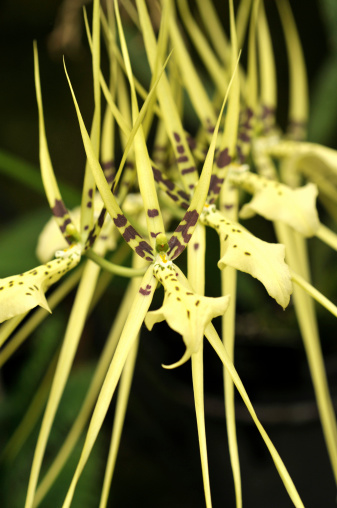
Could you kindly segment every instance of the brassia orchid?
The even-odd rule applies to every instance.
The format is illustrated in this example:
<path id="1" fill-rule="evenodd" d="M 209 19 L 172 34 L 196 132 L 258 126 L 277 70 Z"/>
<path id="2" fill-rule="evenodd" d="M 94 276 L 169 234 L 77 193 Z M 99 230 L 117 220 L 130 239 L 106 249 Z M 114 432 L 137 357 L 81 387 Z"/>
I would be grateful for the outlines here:
<path id="1" fill-rule="evenodd" d="M 106 2 L 106 10 L 101 9 L 99 0 L 93 0 L 92 28 L 84 15 L 93 68 L 94 113 L 90 129 L 86 127 L 66 63 L 64 67 L 86 155 L 81 204 L 76 210 L 69 210 L 63 201 L 49 154 L 43 109 L 37 46 L 34 42 L 35 83 L 39 121 L 40 161 L 42 179 L 53 218 L 41 233 L 37 252 L 42 264 L 24 273 L 0 279 L 0 321 L 4 323 L 0 331 L 0 366 L 5 363 L 39 323 L 51 312 L 74 286 L 78 287 L 47 398 L 29 476 L 25 508 L 35 508 L 42 503 L 82 434 L 86 435 L 62 508 L 70 507 L 77 494 L 77 485 L 96 442 L 119 383 L 114 424 L 99 506 L 107 507 L 134 368 L 139 338 L 144 324 L 150 331 L 163 321 L 182 337 L 186 351 L 174 364 L 162 366 L 171 370 L 191 361 L 193 388 L 206 507 L 212 507 L 205 428 L 203 376 L 203 345 L 205 336 L 223 365 L 227 430 L 237 508 L 242 508 L 242 492 L 234 400 L 236 387 L 269 452 L 294 507 L 305 506 L 281 458 L 257 416 L 234 364 L 237 270 L 247 279 L 250 275 L 257 292 L 273 299 L 286 312 L 292 298 L 308 359 L 322 427 L 335 481 L 337 481 L 337 427 L 322 356 L 313 298 L 337 318 L 337 307 L 311 285 L 305 239 L 316 236 L 337 251 L 337 236 L 320 221 L 316 206 L 317 197 L 337 200 L 336 188 L 337 152 L 304 140 L 308 109 L 306 73 L 301 46 L 288 0 L 276 0 L 286 41 L 289 66 L 289 130 L 284 134 L 276 124 L 277 96 L 273 49 L 263 0 L 241 0 L 235 16 L 233 0 L 228 0 L 230 33 L 226 36 L 211 0 L 198 0 L 195 6 L 204 23 L 201 29 L 186 0 L 166 0 L 155 5 L 161 22 L 156 34 L 145 1 L 121 2 L 141 35 L 151 73 L 149 89 L 145 90 L 135 76 L 117 0 Z M 69 377 L 87 317 L 115 276 L 132 278 L 113 324 L 84 401 L 64 443 L 47 470 L 42 467 L 55 417 Z M 208 261 L 206 257 L 206 227 L 218 232 L 220 246 L 217 265 L 222 294 L 215 297 L 205 296 Z M 238 221 L 257 214 L 274 224 L 276 239 L 273 243 L 257 236 Z M 213 99 L 209 96 L 186 43 L 187 34 L 213 85 Z M 188 132 L 183 120 L 186 93 L 200 124 L 193 134 Z M 9 457 L 19 442 L 27 440 L 32 425 L 20 425 L 4 452 Z M 110 63 L 108 81 L 101 70 L 100 48 L 102 33 Z M 163 304 L 157 309 L 150 308 L 156 289 L 164 286 Z M 119 135 L 123 153 L 117 170 L 116 162 L 116 131 Z M 247 67 L 242 65 L 240 49 L 247 34 Z M 211 320 L 222 316 L 222 341 Z M 122 265 L 131 247 L 132 267 Z M 187 249 L 187 277 L 180 256 Z M 40 416 L 31 409 L 33 423 Z M 58 282 L 56 289 L 49 295 L 49 288 Z"/>

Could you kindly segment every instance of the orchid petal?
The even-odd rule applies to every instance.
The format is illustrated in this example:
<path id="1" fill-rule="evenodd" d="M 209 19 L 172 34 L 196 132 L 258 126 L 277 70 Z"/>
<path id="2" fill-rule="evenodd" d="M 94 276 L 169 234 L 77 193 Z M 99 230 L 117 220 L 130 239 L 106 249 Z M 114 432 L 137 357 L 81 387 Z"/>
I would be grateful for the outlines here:
<path id="1" fill-rule="evenodd" d="M 284 222 L 305 236 L 310 237 L 314 235 L 319 228 L 320 224 L 316 208 L 316 199 L 318 192 L 315 184 L 310 183 L 300 188 L 293 189 L 276 181 L 271 181 L 257 175 L 248 172 L 239 174 L 231 173 L 230 178 L 231 182 L 237 185 L 242 185 L 244 189 L 254 193 L 252 200 L 243 206 L 240 212 L 240 217 L 245 219 L 253 216 L 257 213 L 269 220 Z"/>
<path id="2" fill-rule="evenodd" d="M 80 248 L 76 245 L 66 251 L 62 251 L 62 256 L 44 265 L 39 266 L 31 270 L 21 274 L 0 279 L 0 322 L 1 322 L 26 312 L 39 305 L 48 311 L 51 312 L 44 294 L 48 287 L 56 282 L 67 272 L 79 263 L 80 259 Z"/>
<path id="3" fill-rule="evenodd" d="M 278 244 L 272 244 L 261 240 L 250 233 L 242 226 L 225 218 L 220 212 L 212 211 L 203 213 L 201 219 L 205 224 L 210 226 L 217 230 L 220 236 L 224 249 L 224 254 L 218 263 L 219 269 L 224 269 L 227 264 L 238 270 L 248 273 L 259 280 L 265 287 L 269 295 L 272 297 L 284 308 L 288 305 L 292 291 L 291 276 L 287 265 L 284 260 L 285 256 L 285 249 L 284 245 Z"/>
<path id="4" fill-rule="evenodd" d="M 154 274 L 159 281 L 163 284 L 165 291 L 165 298 L 162 307 L 155 311 L 148 312 L 144 322 L 150 331 L 154 324 L 165 320 L 172 329 L 182 335 L 186 350 L 182 358 L 174 364 L 166 367 L 171 369 L 181 365 L 189 359 L 191 355 L 199 350 L 203 339 L 205 329 L 213 318 L 224 314 L 229 304 L 229 295 L 217 298 L 205 297 L 194 292 L 188 285 L 187 281 L 183 279 L 176 266 L 167 262 L 165 267 L 161 262 L 154 265 Z"/>

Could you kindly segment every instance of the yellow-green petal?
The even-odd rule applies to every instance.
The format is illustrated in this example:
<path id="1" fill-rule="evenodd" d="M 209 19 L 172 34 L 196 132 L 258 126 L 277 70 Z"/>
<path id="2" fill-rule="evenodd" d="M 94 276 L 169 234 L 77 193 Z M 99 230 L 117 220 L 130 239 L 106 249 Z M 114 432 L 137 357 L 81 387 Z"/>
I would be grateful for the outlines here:
<path id="1" fill-rule="evenodd" d="M 169 366 L 169 368 L 174 368 L 183 364 L 190 358 L 192 354 L 198 351 L 202 342 L 205 328 L 213 318 L 224 314 L 229 304 L 229 295 L 217 298 L 205 297 L 194 292 L 189 286 L 187 281 L 182 275 L 179 269 L 172 262 L 157 263 L 154 267 L 154 276 L 163 284 L 165 291 L 165 298 L 162 307 L 155 311 L 148 312 L 144 322 L 150 331 L 154 324 L 166 320 L 169 326 L 175 331 L 181 334 L 184 342 L 186 346 L 186 350 L 182 358 L 174 364 Z"/>
<path id="2" fill-rule="evenodd" d="M 255 193 L 252 200 L 243 206 L 240 212 L 240 217 L 245 219 L 253 216 L 258 213 L 269 220 L 284 222 L 305 236 L 310 237 L 314 235 L 319 228 L 320 224 L 316 208 L 316 199 L 318 192 L 316 185 L 311 183 L 297 189 L 293 189 L 277 181 L 271 181 L 257 175 L 248 172 L 239 174 L 232 172 L 230 176 L 231 182 L 235 184 L 240 185 L 249 192 Z"/>
<path id="3" fill-rule="evenodd" d="M 61 257 L 50 262 L 18 275 L 8 277 L 0 280 L 0 322 L 1 322 L 26 312 L 34 308 L 38 305 L 51 312 L 45 297 L 45 292 L 49 286 L 56 282 L 67 272 L 79 263 L 81 256 L 80 249 L 77 245 L 72 247 L 67 251 L 61 251 Z"/>
<path id="4" fill-rule="evenodd" d="M 253 235 L 242 226 L 225 218 L 220 212 L 212 211 L 201 214 L 201 221 L 210 226 L 218 231 L 224 250 L 224 254 L 218 263 L 219 269 L 224 269 L 227 265 L 249 274 L 260 281 L 265 287 L 269 295 L 272 297 L 284 308 L 288 305 L 292 291 L 292 287 L 291 276 L 287 265 L 284 260 L 285 256 L 285 247 L 281 244 L 274 244 L 263 241 Z"/>

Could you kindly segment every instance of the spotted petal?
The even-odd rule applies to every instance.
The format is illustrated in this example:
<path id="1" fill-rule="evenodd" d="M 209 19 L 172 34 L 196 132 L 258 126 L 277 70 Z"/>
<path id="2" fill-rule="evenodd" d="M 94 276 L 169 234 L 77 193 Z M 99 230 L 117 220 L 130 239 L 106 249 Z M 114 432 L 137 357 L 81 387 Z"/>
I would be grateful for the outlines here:
<path id="1" fill-rule="evenodd" d="M 227 264 L 238 270 L 248 273 L 259 280 L 265 287 L 269 295 L 272 297 L 284 308 L 288 305 L 292 291 L 292 284 L 289 269 L 284 260 L 285 256 L 285 247 L 281 244 L 272 244 L 261 240 L 250 233 L 240 225 L 225 218 L 220 212 L 212 211 L 207 214 L 203 213 L 201 218 L 203 222 L 217 230 L 224 248 L 224 254 L 218 263 L 219 269 L 224 269 Z"/>
<path id="2" fill-rule="evenodd" d="M 316 198 L 318 193 L 316 185 L 311 183 L 297 189 L 293 189 L 276 181 L 271 181 L 257 175 L 250 173 L 243 173 L 239 175 L 232 174 L 230 178 L 232 183 L 241 185 L 247 190 L 254 193 L 252 200 L 243 206 L 240 212 L 240 218 L 249 218 L 253 216 L 257 213 L 269 220 L 280 221 L 284 222 L 305 236 L 310 237 L 314 235 L 318 229 L 320 225 L 316 207 Z"/>
<path id="3" fill-rule="evenodd" d="M 193 292 L 179 273 L 173 263 L 166 267 L 161 264 L 156 264 L 154 268 L 154 274 L 159 281 L 163 284 L 165 291 L 165 298 L 162 307 L 155 311 L 148 312 L 144 322 L 150 331 L 154 324 L 161 321 L 166 320 L 169 326 L 175 331 L 181 334 L 186 347 L 186 351 L 180 360 L 167 368 L 174 368 L 183 364 L 190 358 L 192 354 L 198 351 L 202 342 L 205 329 L 213 318 L 224 314 L 229 304 L 229 295 L 217 298 L 205 297 Z"/>
<path id="4" fill-rule="evenodd" d="M 0 280 L 0 323 L 15 316 L 26 312 L 39 305 L 47 310 L 51 312 L 45 297 L 45 292 L 50 286 L 56 282 L 67 272 L 78 264 L 80 260 L 80 248 L 76 245 L 65 251 L 61 251 L 58 258 L 53 260 L 46 264 L 37 267 L 27 272 L 17 275 L 5 278 Z"/>

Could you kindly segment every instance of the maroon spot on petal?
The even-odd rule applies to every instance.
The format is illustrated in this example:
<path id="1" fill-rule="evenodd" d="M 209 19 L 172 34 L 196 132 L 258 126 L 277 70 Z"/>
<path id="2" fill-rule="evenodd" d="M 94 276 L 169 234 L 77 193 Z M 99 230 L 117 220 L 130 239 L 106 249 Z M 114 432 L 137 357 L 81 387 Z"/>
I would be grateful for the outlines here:
<path id="1" fill-rule="evenodd" d="M 199 246 L 199 243 L 194 243 L 193 248 L 194 246 L 194 250 L 198 250 Z"/>
<path id="2" fill-rule="evenodd" d="M 216 163 L 218 168 L 222 168 L 230 164 L 232 158 L 231 157 L 228 152 L 228 148 L 226 148 L 220 152 L 217 158 L 217 159 Z"/>
<path id="3" fill-rule="evenodd" d="M 196 210 L 192 210 L 186 212 L 182 220 L 185 221 L 185 224 L 181 224 L 177 227 L 176 232 L 181 232 L 184 240 L 186 244 L 188 243 L 192 235 L 188 233 L 189 228 L 195 226 L 198 220 L 199 216 L 198 212 Z"/>
<path id="4" fill-rule="evenodd" d="M 189 206 L 187 203 L 183 202 L 179 205 L 184 209 L 187 210 Z"/>
<path id="5" fill-rule="evenodd" d="M 151 232 L 151 236 L 152 238 L 156 238 L 159 233 L 155 233 Z"/>
<path id="6" fill-rule="evenodd" d="M 92 199 L 93 195 L 93 189 L 91 189 L 93 188 L 89 189 L 88 194 L 89 198 Z"/>
<path id="7" fill-rule="evenodd" d="M 181 138 L 179 134 L 175 132 L 173 132 L 174 137 L 176 141 L 176 142 L 180 142 Z"/>
<path id="8" fill-rule="evenodd" d="M 175 259 L 184 250 L 185 246 L 181 244 L 177 237 L 173 235 L 172 236 L 168 242 L 169 248 L 169 249 L 167 253 L 170 259 Z"/>
<path id="9" fill-rule="evenodd" d="M 113 184 L 112 183 L 114 180 L 114 171 L 110 170 L 112 171 L 106 171 L 105 174 L 106 179 L 109 184 Z"/>
<path id="10" fill-rule="evenodd" d="M 224 208 L 227 210 L 229 210 L 233 208 L 234 206 L 234 204 L 224 204 Z"/>
<path id="11" fill-rule="evenodd" d="M 145 289 L 141 288 L 139 289 L 139 293 L 145 296 L 150 295 L 151 293 L 151 286 L 147 285 Z"/>
<path id="12" fill-rule="evenodd" d="M 156 209 L 148 209 L 147 214 L 148 212 L 148 216 L 152 218 L 157 216 L 159 215 L 159 211 Z"/>
<path id="13" fill-rule="evenodd" d="M 196 171 L 196 169 L 193 165 L 192 167 L 188 168 L 182 170 L 181 173 L 184 174 L 192 173 Z"/>
<path id="14" fill-rule="evenodd" d="M 63 223 L 63 224 L 59 226 L 62 233 L 64 233 L 68 224 L 72 223 L 71 222 L 70 218 L 67 218 Z"/>
<path id="15" fill-rule="evenodd" d="M 97 222 L 98 222 L 98 225 L 101 229 L 102 227 L 105 219 L 106 213 L 106 209 L 104 206 L 103 209 L 102 209 Z"/>
<path id="16" fill-rule="evenodd" d="M 86 246 L 91 247 L 94 243 L 97 237 L 96 230 L 96 229 L 94 226 L 90 232 L 89 232 L 86 243 Z"/>
<path id="17" fill-rule="evenodd" d="M 137 236 L 141 238 L 142 238 L 140 234 L 130 225 L 124 231 L 122 235 L 126 242 L 128 242 L 135 239 L 136 237 Z"/>
<path id="18" fill-rule="evenodd" d="M 177 152 L 181 154 L 183 154 L 185 150 L 183 145 L 177 145 Z"/>
<path id="19" fill-rule="evenodd" d="M 125 216 L 120 214 L 118 214 L 116 218 L 113 219 L 113 221 L 117 228 L 118 227 L 123 227 L 127 224 L 127 220 Z"/>
<path id="20" fill-rule="evenodd" d="M 172 200 L 176 202 L 179 201 L 178 197 L 175 195 L 168 191 L 166 191 L 166 193 Z"/>
<path id="21" fill-rule="evenodd" d="M 156 169 L 157 168 L 152 167 L 154 178 L 157 183 L 162 182 L 168 189 L 173 190 L 175 186 L 173 182 L 172 182 L 168 179 L 164 178 L 160 170 Z"/>
<path id="22" fill-rule="evenodd" d="M 181 190 L 180 189 L 177 193 L 179 196 L 188 201 L 189 201 L 190 197 L 185 191 Z"/>
<path id="23" fill-rule="evenodd" d="M 87 207 L 88 208 L 92 208 L 92 202 L 90 201 L 89 202 L 88 201 L 86 205 Z"/>
<path id="24" fill-rule="evenodd" d="M 53 209 L 52 207 L 52 212 L 55 217 L 63 217 L 64 215 L 68 214 L 68 212 L 62 200 L 60 200 L 56 199 L 55 202 Z"/>
<path id="25" fill-rule="evenodd" d="M 102 162 L 101 165 L 102 169 L 105 170 L 111 169 L 115 167 L 115 163 L 114 160 L 110 160 L 108 161 Z"/>
<path id="26" fill-rule="evenodd" d="M 181 163 L 188 162 L 188 160 L 189 160 L 187 156 L 183 155 L 179 157 L 176 160 L 177 163 Z"/>
<path id="27" fill-rule="evenodd" d="M 187 139 L 188 144 L 190 149 L 193 150 L 196 148 L 197 144 L 194 138 L 190 136 L 188 136 Z"/>
<path id="28" fill-rule="evenodd" d="M 145 253 L 151 254 L 149 255 L 152 257 L 146 257 L 146 260 L 151 261 L 153 260 L 153 252 L 151 246 L 144 240 L 143 239 L 135 249 L 135 251 L 141 258 L 145 257 Z"/>
<path id="29" fill-rule="evenodd" d="M 224 180 L 223 178 L 218 178 L 214 173 L 211 177 L 209 189 L 208 193 L 210 194 L 211 192 L 214 194 L 218 195 L 220 193 L 222 182 L 223 184 Z"/>
<path id="30" fill-rule="evenodd" d="M 251 138 L 251 136 L 250 136 L 244 132 L 240 132 L 238 136 L 238 139 L 243 142 L 248 143 L 250 142 Z"/>

